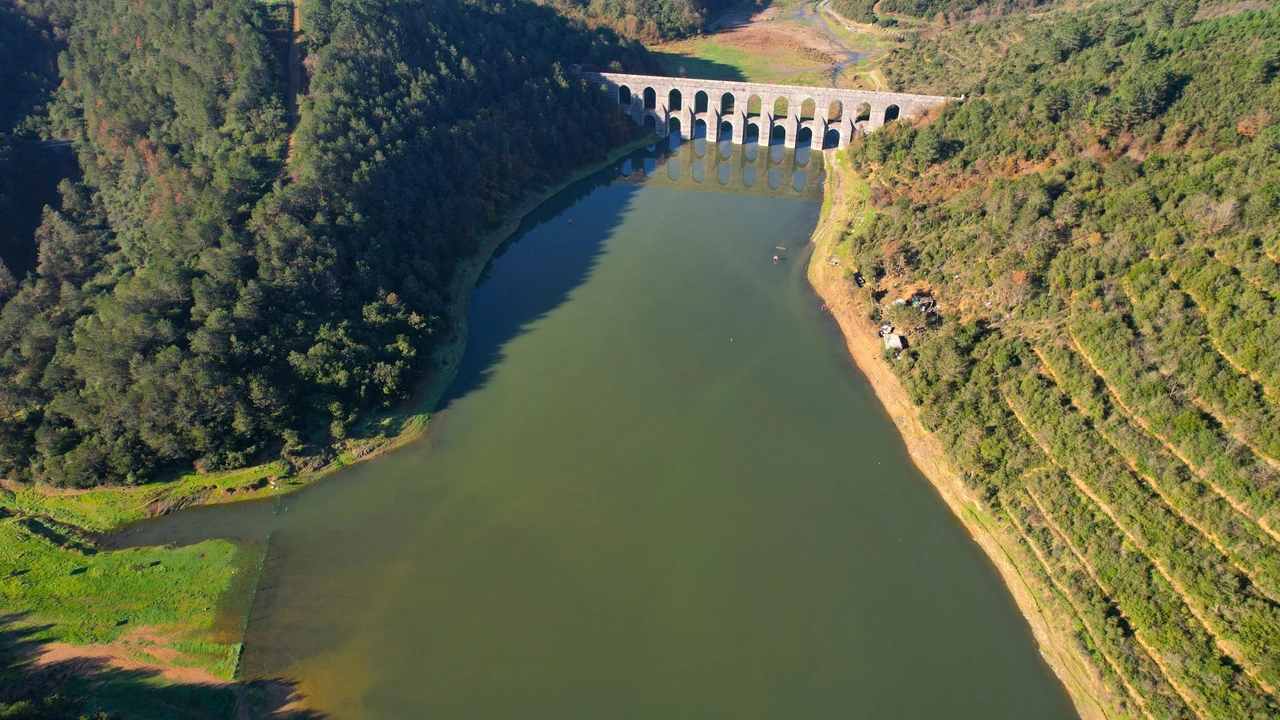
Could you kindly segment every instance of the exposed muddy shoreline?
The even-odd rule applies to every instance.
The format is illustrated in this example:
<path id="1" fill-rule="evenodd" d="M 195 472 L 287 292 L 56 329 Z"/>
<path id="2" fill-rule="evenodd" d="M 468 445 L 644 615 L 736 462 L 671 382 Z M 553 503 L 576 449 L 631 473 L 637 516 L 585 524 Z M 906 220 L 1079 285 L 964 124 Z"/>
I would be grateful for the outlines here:
<path id="1" fill-rule="evenodd" d="M 1103 689 L 1074 650 L 1069 629 L 1045 613 L 1035 592 L 1019 569 L 1017 556 L 1023 554 L 1012 538 L 1005 537 L 953 467 L 940 441 L 925 429 L 919 419 L 918 410 L 884 358 L 882 342 L 867 315 L 868 308 L 861 306 L 848 290 L 843 267 L 828 264 L 847 221 L 859 201 L 849 191 L 848 171 L 832 151 L 826 151 L 828 168 L 822 216 L 812 238 L 814 249 L 808 270 L 808 279 L 839 325 L 853 362 L 867 379 L 884 409 L 894 422 L 916 467 L 931 482 L 953 513 L 992 562 L 1032 630 L 1043 656 L 1067 689 L 1079 714 L 1087 720 L 1107 717 L 1096 697 Z"/>

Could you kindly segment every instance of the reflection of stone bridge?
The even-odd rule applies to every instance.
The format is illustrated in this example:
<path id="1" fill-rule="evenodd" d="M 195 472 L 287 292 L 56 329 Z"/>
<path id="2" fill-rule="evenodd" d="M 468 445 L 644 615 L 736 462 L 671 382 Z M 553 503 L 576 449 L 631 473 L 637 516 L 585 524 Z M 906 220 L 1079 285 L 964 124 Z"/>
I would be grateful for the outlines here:
<path id="1" fill-rule="evenodd" d="M 730 139 L 737 144 L 763 137 L 791 148 L 810 141 L 815 147 L 845 147 L 856 132 L 871 132 L 893 119 L 919 117 L 931 108 L 959 98 L 896 93 L 624 74 L 584 72 L 583 77 L 599 82 L 617 98 L 621 107 L 638 123 L 663 136 L 676 131 L 684 138 Z"/>
<path id="2" fill-rule="evenodd" d="M 699 139 L 681 144 L 673 154 L 628 158 L 622 162 L 622 183 L 760 196 L 779 197 L 821 202 L 823 195 L 823 153 L 805 148 L 785 151 L 781 146 L 765 147 L 754 144 L 732 144 L 728 141 L 717 143 Z"/>

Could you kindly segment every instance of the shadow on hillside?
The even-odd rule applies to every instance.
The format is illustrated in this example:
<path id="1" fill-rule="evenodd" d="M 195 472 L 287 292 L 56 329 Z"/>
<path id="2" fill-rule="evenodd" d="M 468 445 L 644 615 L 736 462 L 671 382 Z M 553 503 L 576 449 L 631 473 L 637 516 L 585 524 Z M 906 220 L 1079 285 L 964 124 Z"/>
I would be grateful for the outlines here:
<path id="1" fill-rule="evenodd" d="M 444 409 L 458 399 L 484 386 L 504 356 L 503 348 L 566 301 L 572 292 L 588 280 L 602 253 L 605 241 L 626 211 L 635 188 L 618 185 L 613 192 L 593 203 L 589 215 L 585 208 L 569 210 L 593 192 L 614 184 L 622 159 L 610 167 L 569 186 L 528 215 L 510 239 L 500 246 L 484 269 L 469 302 L 467 345 L 458 372 L 436 408 Z M 527 237 L 535 230 L 554 223 L 554 237 Z"/>
<path id="2" fill-rule="evenodd" d="M 61 208 L 61 198 L 57 185 L 64 179 L 79 180 L 80 172 L 75 153 L 70 146 L 48 145 L 25 141 L 15 143 L 4 158 L 8 163 L 4 176 L 0 178 L 0 195 L 7 191 L 9 203 L 0 212 L 0 257 L 14 277 L 20 280 L 36 267 L 38 249 L 33 235 L 42 221 L 44 207 Z"/>
<path id="3" fill-rule="evenodd" d="M 650 54 L 655 57 L 664 75 L 672 77 L 683 77 L 701 79 L 732 81 L 746 81 L 746 76 L 738 67 L 713 60 L 699 57 L 680 52 L 652 50 Z"/>
<path id="4" fill-rule="evenodd" d="M 746 81 L 746 77 L 739 67 L 710 59 L 670 50 L 650 49 L 650 55 L 658 62 L 663 74 L 668 76 L 730 81 Z M 730 32 L 750 24 L 752 16 L 767 9 L 773 4 L 771 0 L 761 0 L 757 2 L 745 2 L 737 4 L 723 4 L 708 18 L 703 30 L 704 38 Z"/>
<path id="5" fill-rule="evenodd" d="M 98 658 L 76 658 L 40 664 L 36 661 L 45 651 L 45 643 L 33 637 L 49 626 L 28 625 L 21 614 L 0 615 L 0 715 L 9 720 L 74 720 L 85 717 L 95 720 L 139 720 L 157 718 L 176 718 L 195 720 L 266 719 L 317 720 L 326 716 L 311 710 L 283 710 L 299 698 L 294 682 L 278 679 L 251 681 L 217 685 L 163 681 L 154 670 L 121 670 Z"/>

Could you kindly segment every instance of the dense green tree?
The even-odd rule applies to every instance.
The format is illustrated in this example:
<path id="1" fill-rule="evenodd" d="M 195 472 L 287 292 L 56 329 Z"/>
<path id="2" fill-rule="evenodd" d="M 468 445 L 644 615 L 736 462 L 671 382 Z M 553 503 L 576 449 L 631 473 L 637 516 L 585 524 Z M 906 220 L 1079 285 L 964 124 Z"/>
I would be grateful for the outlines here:
<path id="1" fill-rule="evenodd" d="M 736 0 L 549 0 L 552 5 L 565 15 L 584 18 L 594 23 L 605 24 L 628 37 L 649 40 L 667 40 L 687 37 L 701 31 L 705 22 L 716 14 L 741 3 Z"/>
<path id="2" fill-rule="evenodd" d="M 283 100 L 283 53 L 271 41 L 274 19 L 252 0 L 113 0 L 73 5 L 51 127 L 76 139 L 84 182 L 64 182 L 61 209 L 47 211 L 37 235 L 39 268 L 0 310 L 0 473 L 80 487 L 106 482 L 141 482 L 170 467 L 241 467 L 260 455 L 343 438 L 362 414 L 406 397 L 436 344 L 454 267 L 476 251 L 476 238 L 525 193 L 547 185 L 634 133 L 607 94 L 568 73 L 568 63 L 642 62 L 634 48 L 531 2 L 316 0 L 302 5 L 310 85 L 296 130 L 289 127 Z"/>
<path id="3" fill-rule="evenodd" d="M 1124 1 L 967 22 L 914 41 L 913 52 L 894 55 L 884 71 L 894 88 L 970 96 L 921 125 L 896 123 L 852 143 L 849 159 L 871 185 L 866 219 L 844 240 L 865 276 L 878 277 L 873 289 L 929 286 L 942 311 L 928 323 L 906 322 L 901 309 L 871 305 L 868 312 L 908 329 L 909 347 L 891 361 L 927 427 L 938 436 L 970 485 L 1026 554 L 1019 570 L 1042 578 L 1043 600 L 1060 606 L 1118 714 L 1158 717 L 1280 717 L 1273 689 L 1280 685 L 1280 543 L 1275 529 L 1280 513 L 1280 368 L 1277 364 L 1280 237 L 1275 212 L 1280 173 L 1280 90 L 1270 58 L 1280 43 L 1280 14 L 1272 8 L 1213 14 L 1199 21 L 1196 2 L 1151 4 Z"/>

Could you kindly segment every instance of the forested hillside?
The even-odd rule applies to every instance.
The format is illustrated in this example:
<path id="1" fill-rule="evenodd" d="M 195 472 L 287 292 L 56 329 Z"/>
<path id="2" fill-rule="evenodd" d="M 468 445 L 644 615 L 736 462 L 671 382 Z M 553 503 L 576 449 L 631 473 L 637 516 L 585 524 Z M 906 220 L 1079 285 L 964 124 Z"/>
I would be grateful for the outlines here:
<path id="1" fill-rule="evenodd" d="M 958 21 L 1005 16 L 1046 4 L 1046 0 L 831 0 L 831 7 L 847 19 L 864 23 L 878 23 L 888 26 L 896 26 L 898 19 L 911 20 L 911 24 L 902 26 L 907 30 L 904 36 L 914 48 L 921 39 L 921 30 L 928 31 L 928 27 L 917 20 L 928 20 L 931 24 L 944 26 Z"/>
<path id="2" fill-rule="evenodd" d="M 667 40 L 688 37 L 701 31 L 706 21 L 717 13 L 742 3 L 738 0 L 549 0 L 550 4 L 567 16 L 579 17 L 608 26 L 627 37 L 648 40 Z"/>
<path id="3" fill-rule="evenodd" d="M 438 338 L 447 284 L 457 262 L 475 251 L 476 236 L 528 191 L 550 183 L 633 133 L 608 96 L 567 74 L 569 62 L 640 67 L 636 49 L 530 1 L 462 0 L 447 2 L 305 0 L 302 5 L 309 88 L 297 129 L 290 127 L 284 100 L 285 62 L 267 6 L 254 0 L 109 0 L 92 3 L 50 0 L 41 9 L 66 37 L 60 86 L 49 114 L 53 134 L 75 138 L 84 181 L 64 184 L 61 211 L 47 213 L 37 233 L 39 267 L 0 309 L 0 475 L 75 487 L 149 480 L 169 470 L 226 468 L 342 438 L 363 413 L 401 401 L 411 390 Z"/>
<path id="4" fill-rule="evenodd" d="M 1019 567 L 1095 675 L 1104 705 L 1119 716 L 1159 718 L 1259 718 L 1280 716 L 1280 206 L 1280 12 L 1254 5 L 1198 7 L 1194 1 L 1151 3 L 1126 0 L 960 24 L 897 53 L 885 73 L 897 89 L 970 96 L 917 126 L 894 125 L 854 142 L 847 161 L 862 178 L 863 200 L 851 205 L 842 251 L 870 282 L 863 289 L 849 282 L 874 322 L 891 322 L 909 338 L 907 351 L 887 356 L 922 416 L 1021 554 Z M 939 314 L 892 302 L 920 290 L 933 293 Z"/>

